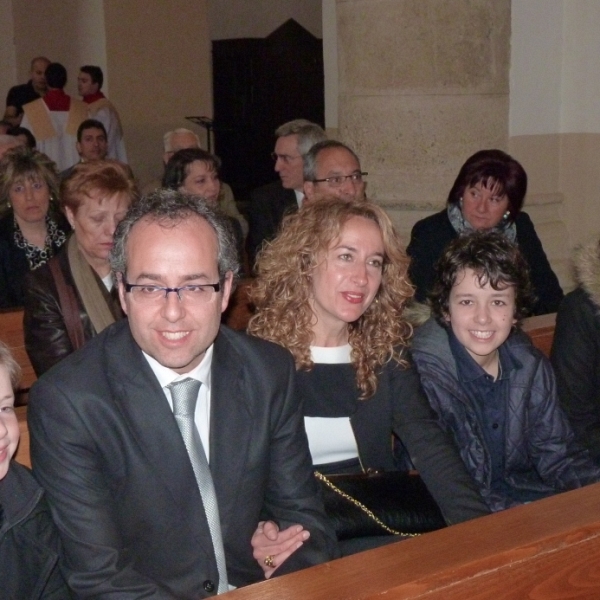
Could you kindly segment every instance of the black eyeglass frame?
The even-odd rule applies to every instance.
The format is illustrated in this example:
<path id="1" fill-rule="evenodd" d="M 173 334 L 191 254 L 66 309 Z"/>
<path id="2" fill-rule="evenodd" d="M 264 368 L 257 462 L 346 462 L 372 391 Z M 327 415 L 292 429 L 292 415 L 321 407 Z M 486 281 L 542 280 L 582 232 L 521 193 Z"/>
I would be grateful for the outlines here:
<path id="1" fill-rule="evenodd" d="M 193 284 L 174 288 L 148 284 L 132 284 L 125 282 L 123 282 L 124 287 L 126 292 L 129 293 L 135 288 L 152 288 L 157 291 L 160 290 L 164 291 L 164 299 L 166 300 L 170 292 L 175 292 L 179 300 L 182 300 L 180 293 L 180 291 L 192 288 L 212 288 L 216 294 L 221 290 L 221 284 L 220 282 L 213 284 Z"/>
<path id="2" fill-rule="evenodd" d="M 324 182 L 331 183 L 332 180 L 337 179 L 343 179 L 340 185 L 346 180 L 350 178 L 356 181 L 362 181 L 364 177 L 368 176 L 368 172 L 360 172 L 358 173 L 353 173 L 349 175 L 338 175 L 325 178 L 321 179 L 313 179 L 312 182 L 315 183 L 320 183 Z"/>

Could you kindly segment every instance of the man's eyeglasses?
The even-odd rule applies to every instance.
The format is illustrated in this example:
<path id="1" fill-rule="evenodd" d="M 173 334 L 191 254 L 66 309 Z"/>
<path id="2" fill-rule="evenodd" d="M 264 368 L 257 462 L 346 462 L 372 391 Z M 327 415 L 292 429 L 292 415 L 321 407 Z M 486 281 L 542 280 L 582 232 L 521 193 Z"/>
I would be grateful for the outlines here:
<path id="1" fill-rule="evenodd" d="M 328 183 L 332 187 L 340 187 L 346 180 L 350 179 L 352 182 L 357 183 L 364 181 L 362 180 L 369 174 L 366 172 L 357 172 L 349 175 L 345 175 L 333 176 L 321 179 L 314 179 L 312 183 L 320 183 L 324 182 Z"/>
<path id="2" fill-rule="evenodd" d="M 289 164 L 290 163 L 294 160 L 302 157 L 300 156 L 302 155 L 290 156 L 292 155 L 278 154 L 274 152 L 272 154 L 271 152 L 271 157 L 275 162 L 278 160 L 282 160 L 285 164 Z"/>
<path id="3" fill-rule="evenodd" d="M 214 294 L 219 292 L 221 288 L 220 283 L 210 284 L 197 284 L 178 287 L 173 288 L 153 285 L 141 284 L 132 284 L 124 282 L 125 291 L 132 294 L 132 296 L 136 302 L 145 303 L 153 303 L 167 299 L 169 293 L 174 292 L 180 301 L 186 301 L 192 303 L 202 303 L 207 302 L 213 298 Z"/>

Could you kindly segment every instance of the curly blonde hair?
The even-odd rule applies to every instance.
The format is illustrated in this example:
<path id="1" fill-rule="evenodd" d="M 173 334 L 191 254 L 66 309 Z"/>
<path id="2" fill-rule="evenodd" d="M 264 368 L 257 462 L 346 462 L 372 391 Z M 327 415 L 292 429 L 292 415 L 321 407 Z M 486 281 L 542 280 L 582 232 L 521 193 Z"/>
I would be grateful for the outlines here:
<path id="1" fill-rule="evenodd" d="M 325 253 L 339 237 L 346 222 L 353 217 L 361 217 L 376 222 L 382 235 L 384 247 L 384 260 L 381 285 L 372 303 L 358 320 L 348 325 L 352 363 L 356 372 L 356 381 L 363 400 L 370 397 L 376 392 L 378 372 L 390 359 L 404 364 L 404 351 L 412 332 L 412 327 L 403 317 L 403 307 L 413 294 L 413 288 L 407 277 L 408 259 L 398 235 L 386 213 L 377 205 L 362 201 L 351 201 L 333 198 L 305 205 L 299 212 L 285 217 L 279 236 L 261 250 L 258 256 L 256 267 L 258 276 L 249 294 L 257 309 L 248 326 L 249 333 L 274 342 L 286 348 L 293 354 L 297 369 L 310 370 L 313 366 L 310 350 L 313 339 L 314 314 L 310 305 L 312 290 L 312 272 L 323 259 Z"/>

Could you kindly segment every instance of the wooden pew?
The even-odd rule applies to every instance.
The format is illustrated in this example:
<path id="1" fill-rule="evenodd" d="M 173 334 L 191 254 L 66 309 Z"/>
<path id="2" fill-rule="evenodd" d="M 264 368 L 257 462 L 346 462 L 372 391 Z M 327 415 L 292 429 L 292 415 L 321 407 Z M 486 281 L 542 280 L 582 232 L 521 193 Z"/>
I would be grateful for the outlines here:
<path id="1" fill-rule="evenodd" d="M 30 449 L 30 440 L 27 422 L 27 406 L 20 406 L 15 409 L 19 423 L 20 433 L 20 441 L 15 457 L 16 461 L 30 468 L 31 468 Z"/>
<path id="2" fill-rule="evenodd" d="M 229 301 L 229 305 L 222 318 L 222 322 L 233 329 L 240 331 L 245 331 L 249 320 L 253 313 L 254 308 L 248 297 L 249 290 L 254 278 L 246 278 L 239 281 L 236 288 Z"/>
<path id="3" fill-rule="evenodd" d="M 21 381 L 20 392 L 17 396 L 17 404 L 26 403 L 26 396 L 29 389 L 36 379 L 36 376 L 25 349 L 23 329 L 23 309 L 5 310 L 0 311 L 0 340 L 7 344 L 22 369 L 22 377 Z"/>
<path id="4" fill-rule="evenodd" d="M 394 544 L 345 558 L 230 592 L 231 600 L 375 600 L 419 599 L 428 600 L 500 600 L 518 599 L 553 600 L 568 598 L 580 600 L 600 598 L 600 483 L 562 494 Z"/>
<path id="5" fill-rule="evenodd" d="M 532 317 L 529 317 L 523 320 L 522 328 L 530 337 L 534 345 L 549 358 L 553 341 L 556 319 L 556 313 L 549 314 Z"/>

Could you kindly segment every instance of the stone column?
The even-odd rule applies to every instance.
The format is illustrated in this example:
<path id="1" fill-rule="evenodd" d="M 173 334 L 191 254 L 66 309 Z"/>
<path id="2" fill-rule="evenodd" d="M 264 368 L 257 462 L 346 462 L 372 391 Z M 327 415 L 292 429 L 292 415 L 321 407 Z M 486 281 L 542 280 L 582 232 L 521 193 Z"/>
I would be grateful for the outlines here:
<path id="1" fill-rule="evenodd" d="M 461 165 L 469 155 L 482 148 L 508 148 L 509 65 L 510 59 L 510 0 L 338 0 L 339 106 L 339 136 L 357 151 L 368 175 L 368 197 L 386 208 L 407 242 L 413 223 L 441 207 Z"/>

